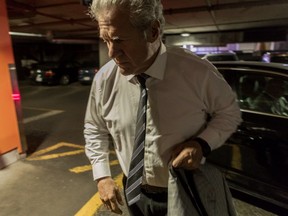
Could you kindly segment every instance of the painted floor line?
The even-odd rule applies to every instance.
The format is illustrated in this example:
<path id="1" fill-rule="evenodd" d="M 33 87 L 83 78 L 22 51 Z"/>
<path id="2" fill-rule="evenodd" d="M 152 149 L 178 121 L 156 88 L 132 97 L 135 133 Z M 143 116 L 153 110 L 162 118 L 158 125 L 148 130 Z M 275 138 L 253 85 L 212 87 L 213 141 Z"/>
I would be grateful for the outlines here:
<path id="1" fill-rule="evenodd" d="M 23 119 L 23 122 L 24 124 L 29 123 L 33 121 L 39 120 L 45 118 L 55 115 L 59 114 L 65 111 L 59 110 L 51 110 L 53 111 L 49 111 L 45 113 L 30 117 L 26 118 Z"/>
<path id="2" fill-rule="evenodd" d="M 85 165 L 83 166 L 79 166 L 69 169 L 70 172 L 77 173 L 77 174 L 79 173 L 88 172 L 86 171 L 91 171 L 92 170 L 92 166 L 90 165 Z"/>
<path id="3" fill-rule="evenodd" d="M 98 192 L 74 215 L 76 216 L 94 216 L 95 214 L 99 209 L 102 205 L 102 201 L 100 200 L 100 196 Z M 116 175 L 115 179 L 114 179 L 119 188 L 122 190 L 123 188 L 122 182 L 123 174 L 121 174 L 117 176 Z"/>
<path id="4" fill-rule="evenodd" d="M 92 166 L 90 165 L 85 165 L 83 166 L 79 166 L 69 169 L 70 172 L 76 173 L 79 174 L 77 173 L 82 173 L 87 171 L 91 171 L 92 170 Z M 110 166 L 117 165 L 119 165 L 119 161 L 118 160 L 114 160 L 110 162 Z"/>
<path id="5" fill-rule="evenodd" d="M 84 150 L 74 150 L 76 151 L 71 151 L 67 152 L 59 153 L 44 155 L 40 156 L 32 157 L 27 158 L 27 160 L 31 161 L 36 160 L 48 160 L 62 157 L 74 155 L 80 154 L 84 152 Z"/>
<path id="6" fill-rule="evenodd" d="M 58 143 L 54 145 L 38 151 L 34 152 L 31 156 L 35 156 L 44 154 L 57 149 L 62 147 L 66 147 L 64 146 L 68 147 L 77 148 L 84 149 L 84 146 L 82 146 L 70 143 L 63 142 L 59 142 L 61 143 Z"/>
<path id="7" fill-rule="evenodd" d="M 110 166 L 119 165 L 119 161 L 117 160 L 112 160 L 114 161 L 110 161 Z"/>
<path id="8" fill-rule="evenodd" d="M 22 109 L 34 110 L 41 111 L 52 111 L 56 109 L 41 108 L 36 107 L 32 107 L 22 106 Z"/>
<path id="9" fill-rule="evenodd" d="M 71 143 L 61 142 L 59 143 L 41 150 L 37 151 L 30 156 L 25 159 L 32 161 L 33 160 L 46 160 L 60 157 L 73 155 L 80 154 L 84 152 L 84 146 L 73 144 Z M 68 147 L 72 148 L 81 149 L 79 150 L 71 151 L 59 153 L 53 154 L 46 154 L 52 151 L 63 147 Z"/>

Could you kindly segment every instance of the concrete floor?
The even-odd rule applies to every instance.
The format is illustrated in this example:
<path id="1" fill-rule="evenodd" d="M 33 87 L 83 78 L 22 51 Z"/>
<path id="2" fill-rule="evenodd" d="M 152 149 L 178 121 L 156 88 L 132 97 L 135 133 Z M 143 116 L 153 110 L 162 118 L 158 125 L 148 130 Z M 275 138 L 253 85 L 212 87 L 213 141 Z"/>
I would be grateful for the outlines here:
<path id="1" fill-rule="evenodd" d="M 232 200 L 234 201 L 235 208 L 238 216 L 275 216 L 277 215 L 267 211 L 266 211 L 260 208 L 258 208 L 252 205 L 250 205 L 242 201 L 236 199 Z M 103 206 L 101 206 L 99 210 L 95 214 L 95 216 L 109 216 L 116 215 L 107 211 L 105 207 Z M 122 216 L 129 216 L 128 210 L 127 210 L 126 206 L 125 206 L 121 208 L 123 212 Z"/>
<path id="2" fill-rule="evenodd" d="M 27 159 L 22 159 L 0 171 L 0 216 L 60 216 L 81 215 L 87 216 L 91 215 L 104 216 L 113 216 L 114 214 L 106 210 L 104 206 L 100 205 L 96 212 L 84 214 L 83 213 L 79 214 L 79 211 L 93 195 L 94 182 L 87 180 L 91 177 L 88 171 L 85 178 L 74 176 L 67 172 L 63 172 L 66 167 L 66 163 L 55 162 L 59 169 L 54 168 L 49 161 L 27 161 Z M 277 215 L 256 207 L 234 198 L 234 202 L 238 216 L 272 216 Z M 126 206 L 122 207 L 124 216 L 129 215 Z"/>

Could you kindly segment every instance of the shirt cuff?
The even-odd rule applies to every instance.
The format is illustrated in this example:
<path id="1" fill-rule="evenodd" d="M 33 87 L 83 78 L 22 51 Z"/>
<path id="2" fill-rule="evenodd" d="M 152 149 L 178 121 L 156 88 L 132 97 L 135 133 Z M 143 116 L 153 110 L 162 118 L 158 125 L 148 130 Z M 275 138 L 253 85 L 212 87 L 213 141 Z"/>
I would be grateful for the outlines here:
<path id="1" fill-rule="evenodd" d="M 92 164 L 93 179 L 96 180 L 100 178 L 107 177 L 107 176 L 111 176 L 110 165 L 109 163 L 97 163 L 93 165 Z"/>
<path id="2" fill-rule="evenodd" d="M 202 149 L 203 155 L 205 157 L 206 157 L 210 154 L 211 150 L 211 148 L 207 142 L 203 139 L 199 137 L 195 138 L 194 140 L 199 143 Z"/>

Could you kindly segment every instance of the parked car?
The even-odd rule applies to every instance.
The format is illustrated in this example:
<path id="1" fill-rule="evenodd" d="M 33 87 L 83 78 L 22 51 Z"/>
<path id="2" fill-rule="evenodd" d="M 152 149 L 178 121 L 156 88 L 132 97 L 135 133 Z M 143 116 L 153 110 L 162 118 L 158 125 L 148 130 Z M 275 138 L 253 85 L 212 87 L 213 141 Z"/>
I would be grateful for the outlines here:
<path id="1" fill-rule="evenodd" d="M 78 79 L 81 84 L 91 84 L 95 75 L 98 71 L 98 69 L 99 67 L 94 64 L 96 63 L 87 62 L 82 64 L 78 72 Z"/>
<path id="2" fill-rule="evenodd" d="M 41 63 L 34 65 L 30 72 L 30 77 L 33 81 L 37 83 L 48 84 L 56 84 L 67 85 L 70 83 L 78 80 L 78 71 L 80 64 L 76 62 L 43 62 L 45 63 Z"/>
<path id="3" fill-rule="evenodd" d="M 224 146 L 212 152 L 206 160 L 218 166 L 224 173 L 232 190 L 238 192 L 268 203 L 281 209 L 281 213 L 288 212 L 288 111 L 288 65 L 274 63 L 235 61 L 213 63 L 223 75 L 234 91 L 237 94 L 238 102 L 241 108 L 243 121 L 236 132 L 231 136 Z"/>
<path id="4" fill-rule="evenodd" d="M 264 62 L 268 62 L 283 63 L 288 64 L 288 52 L 266 52 L 268 53 L 264 53 L 262 57 L 262 61 Z"/>
<path id="5" fill-rule="evenodd" d="M 203 59 L 206 59 L 212 62 L 213 61 L 238 61 L 239 59 L 236 53 L 232 52 L 221 52 L 219 53 L 211 53 L 204 55 Z"/>

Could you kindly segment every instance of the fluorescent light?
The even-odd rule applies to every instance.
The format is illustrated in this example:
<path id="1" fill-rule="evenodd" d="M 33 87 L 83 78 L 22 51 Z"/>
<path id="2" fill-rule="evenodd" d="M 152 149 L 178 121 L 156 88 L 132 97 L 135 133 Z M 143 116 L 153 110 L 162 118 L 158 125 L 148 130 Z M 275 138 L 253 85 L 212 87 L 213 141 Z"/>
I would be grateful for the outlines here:
<path id="1" fill-rule="evenodd" d="M 46 37 L 44 35 L 40 34 L 29 33 L 19 32 L 9 32 L 10 35 L 19 36 L 35 37 Z"/>
<path id="2" fill-rule="evenodd" d="M 186 37 L 190 36 L 190 33 L 181 33 L 181 34 L 182 37 Z"/>

